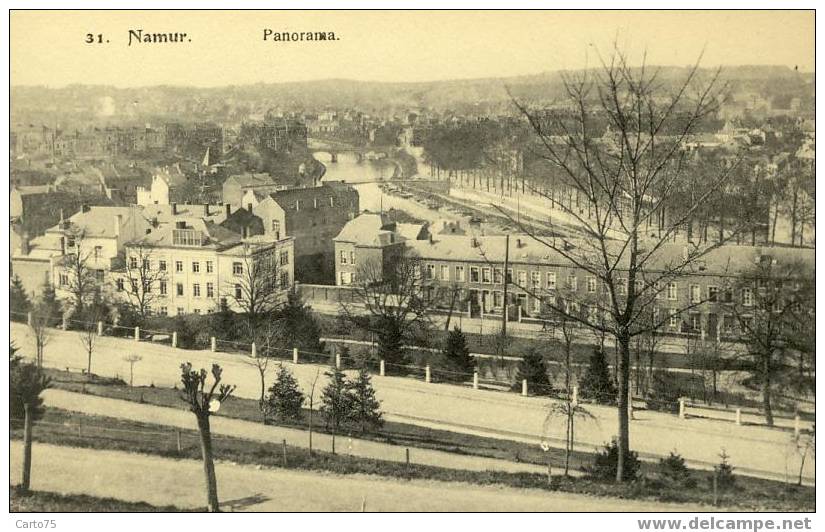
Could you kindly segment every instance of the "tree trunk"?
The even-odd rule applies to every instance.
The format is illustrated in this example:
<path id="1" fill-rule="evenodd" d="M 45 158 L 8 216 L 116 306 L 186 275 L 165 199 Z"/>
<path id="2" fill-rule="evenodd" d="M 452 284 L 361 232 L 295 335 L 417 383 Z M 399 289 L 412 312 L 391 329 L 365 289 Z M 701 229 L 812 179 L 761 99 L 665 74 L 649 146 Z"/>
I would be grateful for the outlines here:
<path id="1" fill-rule="evenodd" d="M 20 486 L 20 491 L 25 494 L 29 491 L 30 487 L 32 452 L 32 432 L 33 414 L 32 409 L 29 403 L 24 403 L 25 414 L 24 419 L 24 452 L 23 461 L 22 482 Z"/>
<path id="2" fill-rule="evenodd" d="M 198 426 L 200 435 L 202 455 L 207 488 L 207 508 L 209 512 L 219 512 L 219 506 L 216 476 L 214 467 L 211 438 L 210 425 L 208 414 L 203 416 L 198 416 Z"/>
<path id="3" fill-rule="evenodd" d="M 762 396 L 763 394 L 763 406 L 766 424 L 771 427 L 774 425 L 774 421 L 772 412 L 771 397 L 771 385 L 770 362 L 769 357 L 766 357 L 763 363 Z"/>
<path id="4" fill-rule="evenodd" d="M 617 405 L 618 411 L 618 437 L 617 441 L 618 449 L 618 454 L 616 478 L 617 482 L 623 482 L 625 457 L 629 452 L 630 447 L 629 438 L 629 413 L 628 398 L 630 347 L 630 339 L 625 333 L 617 339 L 620 346 L 617 369 L 618 391 Z"/>
<path id="5" fill-rule="evenodd" d="M 91 377 L 91 369 L 92 355 L 92 351 L 90 350 L 88 351 L 87 368 L 87 376 Z"/>

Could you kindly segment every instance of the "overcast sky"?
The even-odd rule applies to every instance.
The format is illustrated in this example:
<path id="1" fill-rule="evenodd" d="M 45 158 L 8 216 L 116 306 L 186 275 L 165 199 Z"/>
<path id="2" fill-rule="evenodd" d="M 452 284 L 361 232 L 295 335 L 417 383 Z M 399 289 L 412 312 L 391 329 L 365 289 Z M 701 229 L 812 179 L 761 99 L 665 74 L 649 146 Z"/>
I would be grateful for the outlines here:
<path id="1" fill-rule="evenodd" d="M 814 16 L 812 11 L 622 12 L 119 12 L 30 12 L 11 13 L 11 84 L 62 86 L 73 83 L 114 85 L 122 87 L 164 84 L 206 86 L 336 78 L 398 82 L 508 76 L 582 67 L 596 63 L 595 50 L 609 51 L 615 37 L 637 58 L 646 50 L 648 64 L 681 65 L 694 62 L 704 48 L 703 65 L 787 65 L 805 71 L 814 70 Z M 277 31 L 335 31 L 338 41 L 273 43 L 262 40 L 265 27 Z M 186 32 L 192 43 L 127 46 L 129 29 L 142 29 L 146 32 Z M 86 33 L 103 33 L 109 44 L 84 44 Z"/>

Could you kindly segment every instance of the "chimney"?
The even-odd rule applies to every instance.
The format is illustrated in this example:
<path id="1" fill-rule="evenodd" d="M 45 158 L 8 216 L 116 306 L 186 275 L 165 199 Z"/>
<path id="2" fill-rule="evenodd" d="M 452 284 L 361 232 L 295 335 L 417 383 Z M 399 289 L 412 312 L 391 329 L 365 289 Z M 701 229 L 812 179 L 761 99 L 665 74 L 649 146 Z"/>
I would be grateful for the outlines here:
<path id="1" fill-rule="evenodd" d="M 475 238 L 477 237 L 472 237 L 471 242 L 471 247 L 476 248 L 474 247 L 478 247 L 478 240 Z"/>
<path id="2" fill-rule="evenodd" d="M 209 203 L 204 203 L 204 210 L 205 216 L 209 216 L 210 214 L 210 207 Z"/>
<path id="3" fill-rule="evenodd" d="M 64 236 L 61 236 L 60 239 L 61 255 L 66 255 L 66 240 Z"/>
<path id="4" fill-rule="evenodd" d="M 171 209 L 172 215 L 177 215 L 177 204 L 178 203 L 174 202 L 172 203 L 171 204 Z"/>
<path id="5" fill-rule="evenodd" d="M 516 241 L 516 246 L 517 248 L 521 248 L 522 246 L 522 241 L 519 237 Z"/>
<path id="6" fill-rule="evenodd" d="M 115 237 L 119 237 L 120 235 L 120 228 L 122 221 L 122 216 L 121 214 L 117 214 L 114 218 L 114 231 Z"/>
<path id="7" fill-rule="evenodd" d="M 431 233 L 429 236 L 429 243 L 432 245 L 434 242 L 433 236 Z"/>
<path id="8" fill-rule="evenodd" d="M 21 240 L 20 249 L 21 255 L 29 255 L 30 251 L 30 241 L 28 233 L 23 233 Z"/>
<path id="9" fill-rule="evenodd" d="M 230 203 L 226 203 L 225 205 L 225 209 L 226 217 L 229 217 L 231 213 L 231 205 Z"/>

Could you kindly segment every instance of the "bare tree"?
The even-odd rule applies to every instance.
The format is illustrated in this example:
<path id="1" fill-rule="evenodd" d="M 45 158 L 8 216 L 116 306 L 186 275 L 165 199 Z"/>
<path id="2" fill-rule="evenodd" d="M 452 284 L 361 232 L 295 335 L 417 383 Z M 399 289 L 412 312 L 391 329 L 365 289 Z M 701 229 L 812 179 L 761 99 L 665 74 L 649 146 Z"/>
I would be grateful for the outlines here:
<path id="1" fill-rule="evenodd" d="M 79 332 L 79 338 L 84 350 L 87 355 L 87 366 L 86 371 L 87 379 L 91 377 L 92 356 L 98 339 L 97 322 L 84 322 L 82 328 Z"/>
<path id="2" fill-rule="evenodd" d="M 225 285 L 224 290 L 230 300 L 247 315 L 248 320 L 252 323 L 256 322 L 259 316 L 277 309 L 283 302 L 285 292 L 288 287 L 284 287 L 281 280 L 280 255 L 276 247 L 268 244 L 255 244 L 244 242 L 240 247 L 241 252 L 233 262 L 233 278 Z"/>
<path id="3" fill-rule="evenodd" d="M 208 375 L 205 369 L 198 371 L 193 370 L 190 362 L 181 364 L 181 380 L 183 387 L 181 394 L 182 399 L 196 416 L 201 442 L 201 448 L 207 487 L 207 494 L 208 512 L 219 512 L 219 504 L 213 456 L 210 426 L 210 416 L 220 408 L 221 403 L 227 400 L 235 389 L 234 385 L 221 384 L 222 370 L 218 364 L 212 364 L 211 374 L 213 378 L 212 384 L 207 390 L 206 383 Z"/>
<path id="4" fill-rule="evenodd" d="M 51 332 L 50 328 L 52 325 L 54 309 L 42 302 L 35 306 L 32 312 L 29 327 L 33 337 L 35 346 L 35 362 L 38 367 L 42 367 L 44 360 L 44 351 L 51 338 Z"/>
<path id="5" fill-rule="evenodd" d="M 804 361 L 808 355 L 813 365 L 815 357 L 813 330 L 811 324 L 815 323 L 815 282 L 812 271 L 800 262 L 782 262 L 768 255 L 757 257 L 757 263 L 737 279 L 732 288 L 735 300 L 731 308 L 738 322 L 739 338 L 745 348 L 745 354 L 753 375 L 761 387 L 763 407 L 766 423 L 773 426 L 773 387 L 793 374 L 794 359 L 798 356 Z"/>
<path id="6" fill-rule="evenodd" d="M 315 376 L 310 387 L 309 400 L 309 420 L 308 424 L 309 442 L 309 453 L 311 457 L 313 452 L 312 436 L 313 434 L 314 396 L 317 384 L 320 374 L 320 368 L 317 368 Z"/>
<path id="7" fill-rule="evenodd" d="M 168 281 L 168 273 L 165 266 L 161 270 L 161 261 L 154 264 L 152 258 L 153 250 L 139 243 L 128 248 L 123 280 L 125 296 L 127 303 L 143 320 L 150 314 L 155 303 L 165 298 L 161 286 Z"/>
<path id="8" fill-rule="evenodd" d="M 67 240 L 67 253 L 63 260 L 62 266 L 67 278 L 66 290 L 70 292 L 72 296 L 74 314 L 81 317 L 86 303 L 100 283 L 96 279 L 92 266 L 97 258 L 98 249 L 88 250 L 85 240 L 85 231 L 73 225 L 66 230 L 64 236 Z"/>
<path id="9" fill-rule="evenodd" d="M 703 205 L 723 188 L 729 177 L 729 167 L 699 175 L 691 173 L 684 145 L 699 124 L 716 110 L 719 70 L 705 79 L 697 64 L 688 70 L 682 82 L 667 85 L 660 77 L 660 71 L 645 66 L 631 67 L 625 54 L 617 49 L 599 68 L 564 78 L 563 111 L 536 111 L 516 102 L 537 137 L 538 154 L 557 171 L 557 185 L 575 195 L 575 201 L 553 202 L 561 217 L 577 228 L 576 239 L 539 235 L 510 217 L 526 233 L 564 259 L 573 268 L 595 278 L 600 296 L 586 299 L 574 307 L 558 301 L 550 305 L 590 329 L 614 337 L 618 348 L 618 463 L 616 480 L 622 482 L 625 457 L 630 449 L 628 395 L 631 339 L 657 327 L 665 318 L 651 324 L 640 319 L 645 309 L 656 304 L 655 296 L 669 284 L 689 272 L 702 257 L 737 231 L 735 226 L 715 242 L 688 239 L 679 257 L 669 257 L 662 249 L 680 236 L 682 230 L 699 215 Z M 530 186 L 537 195 L 548 197 L 546 190 Z"/>
<path id="10" fill-rule="evenodd" d="M 141 356 L 133 354 L 129 354 L 131 355 L 125 356 L 123 360 L 129 363 L 130 370 L 129 387 L 133 386 L 134 365 L 138 362 L 142 360 Z"/>
<path id="11" fill-rule="evenodd" d="M 390 363 L 403 363 L 405 359 L 402 350 L 405 341 L 411 340 L 416 328 L 430 327 L 429 313 L 435 301 L 426 294 L 422 261 L 402 248 L 384 260 L 367 260 L 359 263 L 356 280 L 352 294 L 352 303 L 341 302 L 341 315 L 356 326 L 376 334 L 378 338 L 380 357 Z"/>
<path id="12" fill-rule="evenodd" d="M 256 356 L 245 360 L 246 364 L 254 367 L 258 372 L 260 380 L 260 389 L 259 406 L 264 423 L 267 419 L 266 396 L 266 376 L 273 351 L 280 343 L 279 341 L 282 334 L 282 328 L 281 323 L 270 318 L 259 320 L 255 323 L 248 321 L 249 336 L 256 345 Z"/>

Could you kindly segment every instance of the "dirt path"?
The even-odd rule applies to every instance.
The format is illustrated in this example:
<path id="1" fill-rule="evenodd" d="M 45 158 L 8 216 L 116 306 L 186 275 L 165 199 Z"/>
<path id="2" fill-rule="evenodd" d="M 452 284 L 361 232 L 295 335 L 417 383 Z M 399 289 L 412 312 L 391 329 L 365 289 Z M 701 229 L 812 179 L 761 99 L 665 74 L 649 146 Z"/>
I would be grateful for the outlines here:
<path id="1" fill-rule="evenodd" d="M 219 494 L 223 511 L 360 511 L 364 504 L 367 511 L 606 511 L 701 511 L 702 507 L 598 498 L 579 495 L 430 481 L 400 481 L 362 475 L 337 475 L 251 467 L 219 463 L 217 469 Z M 201 461 L 171 459 L 123 452 L 81 449 L 36 443 L 33 449 L 32 489 L 70 494 L 80 493 L 129 501 L 141 501 L 156 505 L 173 504 L 181 508 L 200 508 L 206 505 Z M 14 440 L 11 445 L 11 480 L 16 483 L 20 477 L 21 443 Z"/>

